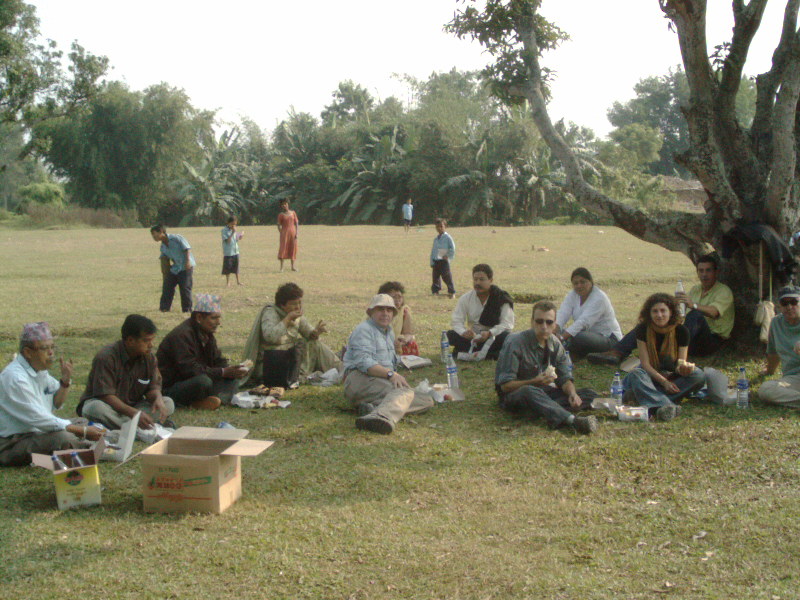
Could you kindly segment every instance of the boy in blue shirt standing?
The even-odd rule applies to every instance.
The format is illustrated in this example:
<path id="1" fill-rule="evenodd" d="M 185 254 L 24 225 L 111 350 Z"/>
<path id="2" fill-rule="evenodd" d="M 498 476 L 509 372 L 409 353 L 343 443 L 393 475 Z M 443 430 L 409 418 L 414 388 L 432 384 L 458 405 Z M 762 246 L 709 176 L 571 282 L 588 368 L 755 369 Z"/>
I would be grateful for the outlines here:
<path id="1" fill-rule="evenodd" d="M 409 196 L 406 203 L 402 207 L 404 222 L 404 229 L 407 234 L 412 223 L 413 217 L 413 207 L 412 200 Z"/>
<path id="2" fill-rule="evenodd" d="M 192 279 L 193 269 L 196 264 L 191 252 L 191 246 L 183 236 L 176 234 L 167 234 L 165 226 L 159 224 L 151 227 L 151 235 L 154 240 L 160 243 L 160 256 L 163 278 L 160 308 L 161 312 L 169 312 L 174 298 L 175 286 L 179 287 L 182 311 L 186 313 L 191 312 L 192 306 Z"/>
<path id="3" fill-rule="evenodd" d="M 450 269 L 450 261 L 452 261 L 455 255 L 455 245 L 451 236 L 445 231 L 447 223 L 445 219 L 438 218 L 435 222 L 436 230 L 438 235 L 434 240 L 430 258 L 430 265 L 432 269 L 432 283 L 431 290 L 433 295 L 437 295 L 441 289 L 440 277 L 448 287 L 448 293 L 450 298 L 455 298 L 455 290 Z"/>
<path id="4" fill-rule="evenodd" d="M 230 274 L 235 274 L 237 285 L 243 285 L 239 280 L 239 249 L 238 242 L 244 234 L 236 230 L 238 220 L 236 216 L 232 215 L 228 217 L 226 226 L 221 230 L 222 239 L 223 259 L 222 274 L 226 276 L 226 287 L 230 286 Z"/>

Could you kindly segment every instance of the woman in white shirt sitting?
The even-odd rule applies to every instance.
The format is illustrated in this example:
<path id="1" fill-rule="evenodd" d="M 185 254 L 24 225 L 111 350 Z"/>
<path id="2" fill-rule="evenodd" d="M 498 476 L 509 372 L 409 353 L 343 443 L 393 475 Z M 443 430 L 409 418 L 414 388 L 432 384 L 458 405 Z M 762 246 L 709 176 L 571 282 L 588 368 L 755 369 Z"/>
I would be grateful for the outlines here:
<path id="1" fill-rule="evenodd" d="M 557 332 L 574 361 L 594 352 L 604 352 L 611 349 L 623 336 L 612 305 L 607 295 L 594 284 L 592 276 L 587 268 L 579 267 L 572 272 L 571 279 L 573 290 L 567 294 L 557 313 Z M 572 320 L 572 325 L 566 325 Z"/>

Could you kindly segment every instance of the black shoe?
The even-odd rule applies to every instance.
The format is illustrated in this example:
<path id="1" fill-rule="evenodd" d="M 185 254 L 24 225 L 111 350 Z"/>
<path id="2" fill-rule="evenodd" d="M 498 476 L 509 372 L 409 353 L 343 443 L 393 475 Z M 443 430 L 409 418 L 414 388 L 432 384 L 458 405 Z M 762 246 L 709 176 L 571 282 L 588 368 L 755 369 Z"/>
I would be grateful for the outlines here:
<path id="1" fill-rule="evenodd" d="M 356 427 L 361 430 L 365 430 L 381 434 L 387 435 L 392 433 L 394 428 L 391 422 L 373 413 L 368 415 L 362 416 L 356 419 Z"/>
<path id="2" fill-rule="evenodd" d="M 586 417 L 577 417 L 573 420 L 572 425 L 576 432 L 584 435 L 588 435 L 596 432 L 598 428 L 598 423 L 596 417 L 592 416 Z"/>
<path id="3" fill-rule="evenodd" d="M 609 352 L 595 353 L 591 353 L 587 355 L 587 360 L 592 364 L 598 364 L 615 366 L 619 365 L 623 357 L 614 351 L 607 351 Z"/>

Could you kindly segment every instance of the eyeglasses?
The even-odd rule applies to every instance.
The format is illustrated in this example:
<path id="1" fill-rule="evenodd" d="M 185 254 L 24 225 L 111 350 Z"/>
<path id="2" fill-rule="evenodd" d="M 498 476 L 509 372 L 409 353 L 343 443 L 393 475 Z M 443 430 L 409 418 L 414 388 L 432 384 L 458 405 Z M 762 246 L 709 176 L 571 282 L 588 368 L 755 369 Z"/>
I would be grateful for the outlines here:
<path id="1" fill-rule="evenodd" d="M 785 307 L 788 306 L 795 306 L 799 303 L 797 298 L 786 298 L 781 300 L 780 301 L 780 305 Z"/>
<path id="2" fill-rule="evenodd" d="M 54 351 L 58 350 L 55 344 L 47 344 L 45 345 L 39 345 L 32 348 L 33 350 L 38 351 L 47 352 Z"/>
<path id="3" fill-rule="evenodd" d="M 534 319 L 534 321 L 537 325 L 541 325 L 546 323 L 549 327 L 555 323 L 555 320 L 550 319 L 536 318 L 538 319 Z"/>

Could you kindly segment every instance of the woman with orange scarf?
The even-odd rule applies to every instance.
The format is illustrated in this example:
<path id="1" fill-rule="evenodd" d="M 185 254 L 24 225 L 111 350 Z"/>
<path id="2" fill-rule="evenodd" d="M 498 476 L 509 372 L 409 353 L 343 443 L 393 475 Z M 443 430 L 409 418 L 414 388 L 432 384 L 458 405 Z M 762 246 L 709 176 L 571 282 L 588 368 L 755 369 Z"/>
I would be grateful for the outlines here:
<path id="1" fill-rule="evenodd" d="M 633 394 L 640 406 L 644 406 L 660 421 L 670 421 L 680 413 L 680 407 L 674 403 L 704 385 L 704 372 L 686 361 L 690 336 L 689 332 L 681 323 L 675 298 L 669 294 L 657 293 L 647 298 L 641 310 L 636 331 L 637 344 L 641 365 L 626 376 L 622 384 L 627 396 Z"/>

